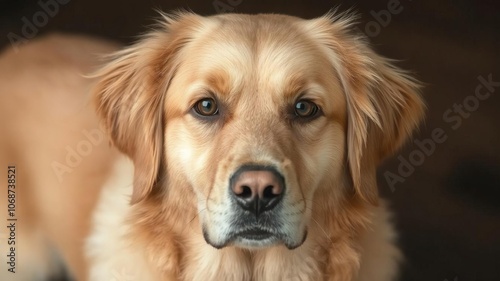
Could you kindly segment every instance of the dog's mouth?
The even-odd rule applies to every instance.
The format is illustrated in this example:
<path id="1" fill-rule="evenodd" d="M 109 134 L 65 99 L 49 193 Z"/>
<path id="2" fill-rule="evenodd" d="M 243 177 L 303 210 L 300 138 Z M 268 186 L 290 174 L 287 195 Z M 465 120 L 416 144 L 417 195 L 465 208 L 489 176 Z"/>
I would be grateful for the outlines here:
<path id="1" fill-rule="evenodd" d="M 266 230 L 257 228 L 253 228 L 251 229 L 245 230 L 237 233 L 234 238 L 237 238 L 249 240 L 260 241 L 268 239 L 276 235 Z"/>
<path id="2" fill-rule="evenodd" d="M 247 248 L 262 248 L 269 247 L 275 245 L 279 243 L 283 243 L 282 235 L 270 231 L 262 228 L 249 228 L 251 229 L 246 229 L 242 231 L 235 232 L 232 236 L 231 243 L 236 246 Z"/>
<path id="3" fill-rule="evenodd" d="M 220 249 L 230 245 L 238 247 L 253 249 L 265 248 L 274 246 L 278 244 L 282 244 L 291 250 L 296 248 L 303 244 L 307 236 L 307 230 L 305 230 L 303 235 L 300 240 L 291 239 L 288 235 L 279 232 L 275 232 L 262 228 L 250 228 L 242 230 L 236 231 L 229 235 L 223 240 L 218 243 L 210 239 L 205 229 L 203 229 L 203 235 L 207 243 L 215 248 Z"/>

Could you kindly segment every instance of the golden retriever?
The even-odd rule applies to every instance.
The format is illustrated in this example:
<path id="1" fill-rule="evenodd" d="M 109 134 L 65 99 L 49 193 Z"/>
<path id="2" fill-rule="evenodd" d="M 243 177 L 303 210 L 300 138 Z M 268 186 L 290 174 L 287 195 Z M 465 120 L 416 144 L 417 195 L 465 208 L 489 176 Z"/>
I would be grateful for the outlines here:
<path id="1" fill-rule="evenodd" d="M 229 14 L 206 17 L 183 12 L 170 16 L 164 15 L 158 26 L 131 46 L 115 52 L 117 47 L 108 42 L 73 36 L 53 36 L 23 45 L 18 52 L 5 51 L 0 59 L 1 121 L 2 169 L 8 165 L 17 166 L 17 274 L 2 268 L 1 280 L 36 280 L 55 272 L 61 262 L 77 280 L 108 281 L 175 281 L 240 280 L 273 281 L 279 280 L 384 281 L 397 279 L 398 264 L 402 257 L 395 243 L 395 236 L 386 206 L 379 198 L 376 181 L 376 166 L 401 146 L 421 120 L 424 111 L 418 82 L 370 49 L 364 38 L 353 33 L 351 15 L 329 15 L 309 20 L 277 14 Z M 95 54 L 113 52 L 108 64 L 86 78 L 100 63 Z M 6 199 L 1 200 L 2 215 L 7 210 Z M 98 119 L 107 137 L 98 130 Z M 2 257 L 8 251 L 2 241 Z"/>

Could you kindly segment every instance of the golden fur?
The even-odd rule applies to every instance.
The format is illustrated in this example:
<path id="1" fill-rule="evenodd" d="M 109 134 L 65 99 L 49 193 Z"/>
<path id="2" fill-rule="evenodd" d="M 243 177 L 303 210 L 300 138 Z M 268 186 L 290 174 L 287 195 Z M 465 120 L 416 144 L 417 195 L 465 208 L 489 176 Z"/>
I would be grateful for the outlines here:
<path id="1" fill-rule="evenodd" d="M 386 59 L 373 52 L 362 38 L 352 33 L 350 17 L 329 15 L 310 20 L 281 15 L 241 15 L 231 14 L 202 17 L 189 12 L 164 17 L 155 31 L 150 32 L 133 45 L 115 53 L 108 64 L 96 73 L 87 83 L 93 86 L 92 97 L 99 118 L 113 146 L 130 159 L 119 156 L 110 147 L 96 156 L 106 168 L 97 173 L 105 179 L 92 187 L 93 225 L 86 242 L 87 262 L 82 262 L 82 255 L 66 262 L 79 280 L 237 280 L 273 281 L 278 280 L 380 281 L 396 279 L 398 261 L 402 258 L 394 243 L 395 237 L 385 205 L 379 198 L 376 183 L 376 166 L 401 146 L 417 125 L 423 115 L 423 104 L 418 91 L 418 83 Z M 282 243 L 257 248 L 226 241 L 226 231 L 232 227 L 229 219 L 233 212 L 227 200 L 228 179 L 237 168 L 248 163 L 276 166 L 286 179 L 287 189 L 280 215 L 285 233 Z M 300 98 L 312 99 L 321 109 L 321 116 L 309 122 L 300 122 L 288 116 L 288 107 Z M 204 122 L 190 112 L 194 103 L 204 97 L 215 97 L 225 111 L 216 121 Z M 56 245 L 64 258 L 82 243 Z M 90 209 L 78 228 L 87 237 Z M 71 175 L 86 181 L 84 168 L 75 168 Z M 47 235 L 49 241 L 58 241 L 67 231 Z M 66 196 L 64 200 L 75 200 L 75 196 Z M 62 197 L 68 191 L 59 190 Z"/>

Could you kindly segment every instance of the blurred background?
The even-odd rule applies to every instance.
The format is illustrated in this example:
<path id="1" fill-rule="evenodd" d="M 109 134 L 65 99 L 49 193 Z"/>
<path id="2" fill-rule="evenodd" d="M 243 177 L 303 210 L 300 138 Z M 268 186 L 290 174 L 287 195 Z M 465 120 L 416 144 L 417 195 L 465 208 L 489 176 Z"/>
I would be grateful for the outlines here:
<path id="1" fill-rule="evenodd" d="M 472 281 L 500 280 L 500 1 L 451 1 L 388 0 L 356 1 L 282 0 L 266 1 L 242 0 L 124 1 L 70 0 L 12 1 L 0 0 L 0 48 L 14 47 L 24 41 L 56 31 L 83 34 L 111 39 L 127 44 L 149 28 L 157 14 L 155 10 L 170 11 L 183 8 L 204 15 L 228 12 L 247 13 L 283 13 L 306 18 L 317 17 L 338 6 L 340 11 L 352 8 L 361 14 L 358 31 L 365 34 L 379 53 L 398 60 L 398 65 L 413 72 L 425 85 L 423 93 L 428 107 L 426 121 L 403 149 L 379 168 L 379 188 L 382 195 L 390 202 L 400 234 L 400 244 L 406 257 L 401 280 Z"/>

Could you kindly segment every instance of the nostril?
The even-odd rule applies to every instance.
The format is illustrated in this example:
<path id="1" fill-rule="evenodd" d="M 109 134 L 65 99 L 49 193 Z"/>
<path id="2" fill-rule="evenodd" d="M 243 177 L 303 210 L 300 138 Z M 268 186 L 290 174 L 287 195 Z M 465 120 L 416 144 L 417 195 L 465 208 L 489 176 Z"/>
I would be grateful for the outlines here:
<path id="1" fill-rule="evenodd" d="M 236 194 L 239 197 L 244 199 L 248 199 L 252 197 L 252 189 L 248 186 L 245 185 L 241 186 L 241 192 Z"/>
<path id="2" fill-rule="evenodd" d="M 275 194 L 274 190 L 274 186 L 273 185 L 269 185 L 265 187 L 263 191 L 263 198 L 271 199 L 276 197 L 280 195 L 279 194 Z"/>

